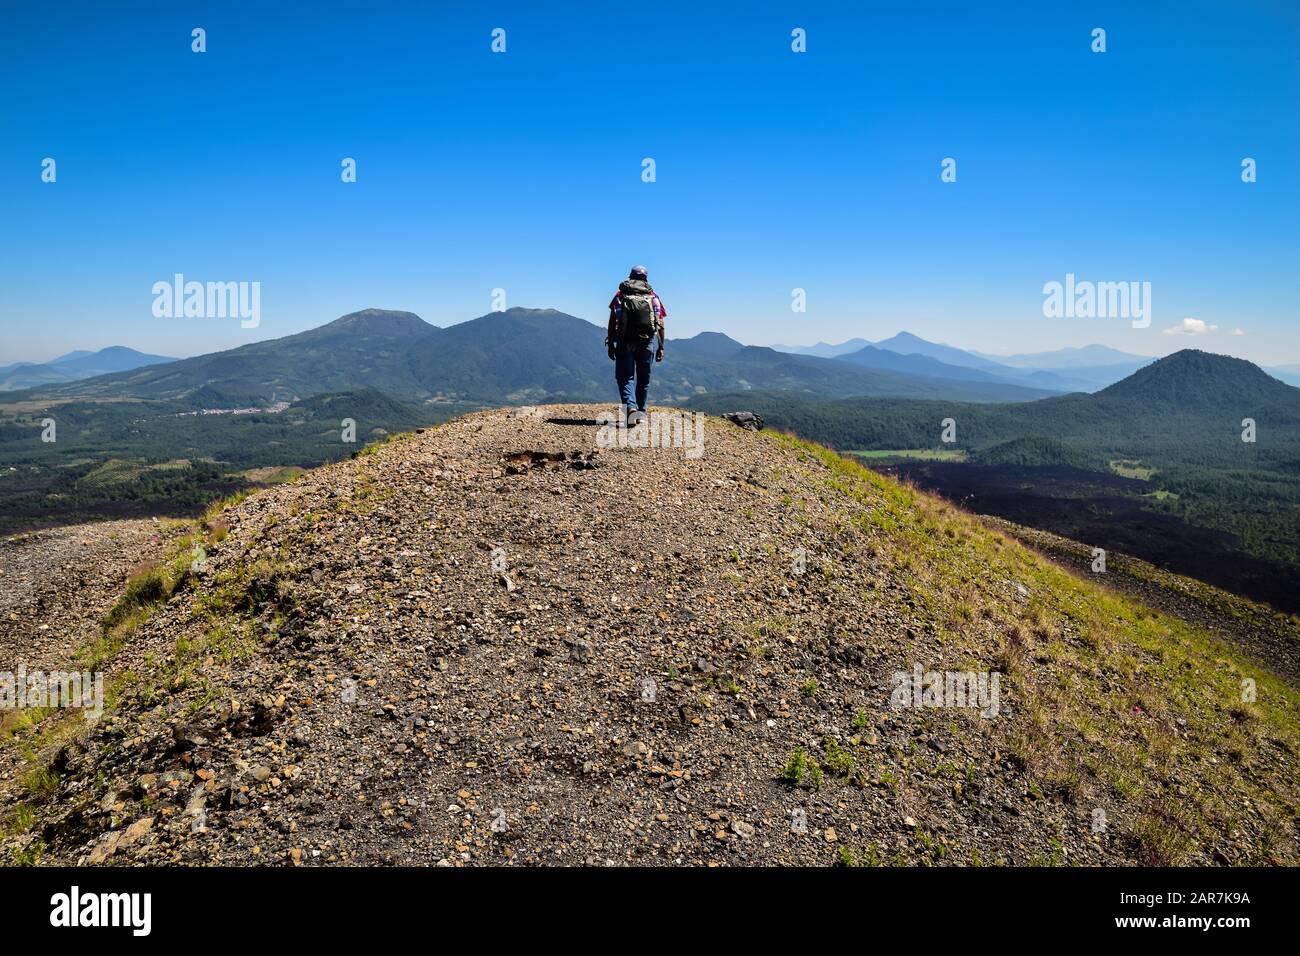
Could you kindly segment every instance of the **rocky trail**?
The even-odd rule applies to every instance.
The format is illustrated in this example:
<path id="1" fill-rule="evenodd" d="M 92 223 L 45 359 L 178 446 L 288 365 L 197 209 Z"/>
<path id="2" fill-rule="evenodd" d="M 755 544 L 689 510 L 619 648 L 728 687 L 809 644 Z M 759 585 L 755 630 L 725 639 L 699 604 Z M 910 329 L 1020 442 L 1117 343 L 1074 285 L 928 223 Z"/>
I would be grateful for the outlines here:
<path id="1" fill-rule="evenodd" d="M 176 572 L 130 619 L 97 647 L 110 689 L 110 709 L 94 723 L 73 712 L 51 714 L 0 741 L 7 773 L 0 787 L 0 856 L 41 864 L 670 865 L 1297 863 L 1296 688 L 1202 630 L 1092 586 L 952 507 L 797 440 L 708 418 L 702 448 L 612 446 L 589 405 L 486 411 L 401 437 L 248 498 L 211 517 L 194 541 L 138 523 L 83 554 L 76 529 L 50 533 L 39 562 L 21 541 L 0 547 L 0 586 L 12 604 L 0 650 L 51 665 L 91 643 L 126 575 L 147 550 Z M 921 670 L 998 677 L 993 701 L 898 694 L 899 676 Z M 68 582 L 48 595 L 40 562 Z M 1242 702 L 1242 680 L 1255 682 L 1258 699 Z"/>

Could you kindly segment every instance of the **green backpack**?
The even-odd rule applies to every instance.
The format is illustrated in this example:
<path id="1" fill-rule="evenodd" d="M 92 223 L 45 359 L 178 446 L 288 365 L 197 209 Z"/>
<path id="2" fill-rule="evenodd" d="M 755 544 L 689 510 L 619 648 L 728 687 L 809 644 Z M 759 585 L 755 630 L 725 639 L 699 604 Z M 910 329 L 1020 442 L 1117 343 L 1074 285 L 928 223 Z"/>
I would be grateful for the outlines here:
<path id="1" fill-rule="evenodd" d="M 626 279 L 619 286 L 621 309 L 621 339 L 629 344 L 646 345 L 654 338 L 658 330 L 658 321 L 653 302 L 654 293 L 647 281 L 638 279 Z"/>

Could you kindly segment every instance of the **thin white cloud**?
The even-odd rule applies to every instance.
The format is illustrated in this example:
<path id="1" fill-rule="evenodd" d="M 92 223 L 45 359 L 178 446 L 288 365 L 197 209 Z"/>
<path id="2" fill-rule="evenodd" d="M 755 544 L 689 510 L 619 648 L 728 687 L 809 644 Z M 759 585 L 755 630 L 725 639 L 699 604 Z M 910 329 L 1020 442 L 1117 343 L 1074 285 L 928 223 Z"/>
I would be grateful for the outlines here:
<path id="1" fill-rule="evenodd" d="M 1217 330 L 1218 326 L 1208 324 L 1202 320 L 1191 318 L 1184 318 L 1179 324 L 1163 329 L 1163 335 L 1188 335 L 1193 336 L 1206 334 Z"/>
<path id="2" fill-rule="evenodd" d="M 1231 334 L 1234 336 L 1244 336 L 1247 334 L 1242 328 L 1238 327 L 1234 328 Z"/>

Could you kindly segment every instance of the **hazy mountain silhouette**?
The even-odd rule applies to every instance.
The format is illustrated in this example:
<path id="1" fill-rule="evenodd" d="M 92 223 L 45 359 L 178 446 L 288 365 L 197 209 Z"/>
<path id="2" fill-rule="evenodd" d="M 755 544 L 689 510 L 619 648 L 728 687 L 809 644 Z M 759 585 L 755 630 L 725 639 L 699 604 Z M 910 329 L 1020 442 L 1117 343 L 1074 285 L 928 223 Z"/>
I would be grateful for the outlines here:
<path id="1" fill-rule="evenodd" d="M 432 326 L 412 313 L 373 309 L 361 310 L 309 331 L 224 351 L 51 387 L 47 395 L 68 398 L 134 397 L 202 405 L 215 393 L 234 406 L 256 406 L 278 401 L 294 401 L 320 393 L 375 389 L 403 402 L 448 401 L 490 404 L 571 400 L 609 400 L 613 393 L 613 371 L 604 347 L 605 328 L 553 309 L 512 308 L 443 328 Z M 850 363 L 744 345 L 717 332 L 669 342 L 668 361 L 655 367 L 655 401 L 678 401 L 716 391 L 782 388 L 827 399 L 851 395 L 888 395 L 974 401 L 1023 401 L 1045 396 L 1049 391 L 994 381 L 961 380 L 898 369 L 856 367 Z"/>
<path id="2" fill-rule="evenodd" d="M 46 363 L 31 363 L 21 362 L 0 368 L 0 390 L 26 389 L 48 384 L 75 381 L 105 374 L 176 361 L 172 358 L 144 353 L 122 346 L 111 346 L 96 352 L 81 350 L 70 352 Z"/>

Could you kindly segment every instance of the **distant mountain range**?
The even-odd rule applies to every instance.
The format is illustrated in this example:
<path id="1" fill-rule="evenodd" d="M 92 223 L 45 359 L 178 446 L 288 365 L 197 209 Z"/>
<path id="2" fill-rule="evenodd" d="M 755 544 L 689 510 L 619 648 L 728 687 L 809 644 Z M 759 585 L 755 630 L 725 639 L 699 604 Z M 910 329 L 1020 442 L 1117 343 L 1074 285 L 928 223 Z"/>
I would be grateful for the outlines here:
<path id="1" fill-rule="evenodd" d="M 190 408 L 264 407 L 323 394 L 373 389 L 406 403 L 499 405 L 526 402 L 608 400 L 612 391 L 612 369 L 603 349 L 604 328 L 556 310 L 513 308 L 440 329 L 407 312 L 368 308 L 302 333 L 178 361 L 117 346 L 94 352 L 73 352 L 46 363 L 18 363 L 0 369 L 0 391 L 30 390 L 35 396 L 68 399 L 128 398 L 177 403 Z M 1099 346 L 997 357 L 928 341 L 905 331 L 871 345 L 860 339 L 788 350 L 746 345 L 715 331 L 668 342 L 668 361 L 654 368 L 655 401 L 683 403 L 701 395 L 756 390 L 780 390 L 811 399 L 885 397 L 980 402 L 1023 402 L 1071 392 L 1095 392 L 1129 376 L 1154 360 Z M 1284 382 L 1300 384 L 1300 368 L 1272 370 Z"/>
<path id="2" fill-rule="evenodd" d="M 805 347 L 797 346 L 773 345 L 774 350 L 799 354 L 806 354 L 821 357 L 835 357 L 859 350 L 872 344 L 868 340 L 860 338 L 854 338 L 835 345 L 819 341 L 816 345 Z"/>
<path id="3" fill-rule="evenodd" d="M 211 354 L 124 370 L 86 380 L 51 384 L 37 390 L 38 396 L 65 399 L 130 398 L 179 403 L 192 408 L 261 407 L 327 393 L 376 389 L 402 402 L 506 404 L 569 401 L 605 401 L 614 397 L 613 368 L 604 351 L 605 328 L 555 310 L 515 308 L 440 329 L 409 313 L 368 308 L 303 333 Z M 979 402 L 1027 401 L 1053 394 L 1049 389 L 987 377 L 945 375 L 940 364 L 898 368 L 781 352 L 770 348 L 744 345 L 720 333 L 705 332 L 688 339 L 671 340 L 667 347 L 668 360 L 654 369 L 654 401 L 679 403 L 702 394 L 777 388 L 820 399 L 857 395 L 944 399 Z"/>
<path id="4" fill-rule="evenodd" d="M 809 347 L 783 347 L 795 354 L 815 354 L 873 367 L 888 368 L 899 372 L 968 381 L 976 381 L 1036 388 L 1055 393 L 1093 392 L 1129 375 L 1152 360 L 1097 345 L 1051 352 L 1000 357 L 931 342 L 905 331 L 874 344 L 858 337 L 837 345 L 822 343 Z M 906 357 L 901 362 L 892 356 Z"/>
<path id="5" fill-rule="evenodd" d="M 1152 357 L 1123 352 L 1103 345 L 1095 344 L 1081 347 L 1069 347 L 1052 351 L 1036 353 L 1023 353 L 1001 356 L 972 351 L 972 354 L 1001 365 L 1022 368 L 1061 369 L 1118 365 L 1133 363 L 1147 364 L 1152 361 Z"/>
<path id="6" fill-rule="evenodd" d="M 71 352 L 45 363 L 18 362 L 0 368 L 0 391 L 26 389 L 50 384 L 77 381 L 109 373 L 127 371 L 146 366 L 176 361 L 169 357 L 146 354 L 124 346 L 113 346 L 94 352 L 81 350 Z"/>
<path id="7" fill-rule="evenodd" d="M 1057 392 L 1095 392 L 1123 379 L 1153 362 L 1154 358 L 1128 353 L 1099 344 L 1035 353 L 1023 353 L 1002 356 L 931 342 L 904 331 L 888 339 L 873 343 L 858 337 L 839 344 L 819 343 L 813 346 L 774 346 L 780 351 L 837 358 L 859 364 L 939 377 L 1019 385 Z M 1264 369 L 1273 377 L 1290 385 L 1300 386 L 1300 366 L 1278 366 Z M 883 351 L 914 358 L 912 362 L 901 362 L 879 355 Z M 971 376 L 972 368 L 984 374 Z"/>
<path id="8" fill-rule="evenodd" d="M 903 332 L 876 344 L 875 348 L 942 363 L 949 370 L 945 373 L 934 369 L 930 374 L 944 374 L 949 377 L 968 378 L 970 370 L 977 370 L 985 380 L 1040 388 L 1061 393 L 1076 392 L 1093 392 L 1125 377 L 1153 360 L 1148 358 L 1131 357 L 1103 346 L 1090 346 L 1080 351 L 1095 356 L 1100 364 L 1092 365 L 1070 364 L 1057 365 L 1062 353 L 1042 353 L 1042 362 L 1033 362 L 1034 356 L 1019 356 L 1020 364 L 1005 364 L 990 356 L 924 340 L 910 333 Z"/>

